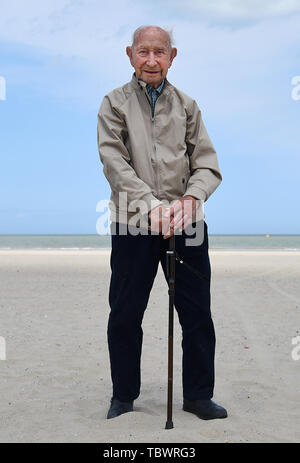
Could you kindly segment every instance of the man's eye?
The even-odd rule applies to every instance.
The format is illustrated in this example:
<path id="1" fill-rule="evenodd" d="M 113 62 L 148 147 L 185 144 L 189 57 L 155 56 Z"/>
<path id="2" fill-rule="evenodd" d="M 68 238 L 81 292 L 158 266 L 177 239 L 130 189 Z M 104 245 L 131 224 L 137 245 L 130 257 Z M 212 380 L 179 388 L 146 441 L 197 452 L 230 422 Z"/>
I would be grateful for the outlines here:
<path id="1" fill-rule="evenodd" d="M 148 53 L 144 50 L 140 50 L 142 51 L 139 51 L 139 55 L 144 56 Z"/>

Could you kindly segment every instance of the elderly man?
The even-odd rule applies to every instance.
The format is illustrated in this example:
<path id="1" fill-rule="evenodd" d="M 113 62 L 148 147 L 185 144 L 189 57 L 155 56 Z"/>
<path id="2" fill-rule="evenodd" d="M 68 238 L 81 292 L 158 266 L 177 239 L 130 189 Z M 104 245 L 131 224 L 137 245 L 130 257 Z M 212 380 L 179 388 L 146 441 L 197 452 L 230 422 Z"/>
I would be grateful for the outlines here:
<path id="1" fill-rule="evenodd" d="M 177 52 L 169 32 L 157 26 L 142 26 L 135 31 L 132 46 L 127 47 L 126 52 L 135 71 L 130 82 L 104 96 L 98 115 L 98 143 L 100 158 L 104 168 L 104 173 L 111 187 L 111 216 L 112 224 L 111 278 L 109 294 L 110 312 L 107 329 L 113 391 L 107 418 L 112 418 L 133 410 L 133 402 L 139 396 L 141 382 L 140 365 L 142 346 L 142 320 L 160 261 L 166 276 L 166 254 L 169 238 L 175 233 L 176 249 L 187 267 L 176 261 L 175 296 L 174 303 L 182 329 L 182 344 L 183 356 L 182 367 L 183 409 L 203 419 L 226 418 L 226 410 L 212 401 L 214 385 L 215 334 L 210 308 L 210 264 L 208 252 L 207 223 L 202 219 L 203 238 L 199 244 L 187 246 L 187 228 L 198 221 L 197 206 L 208 199 L 222 181 L 216 153 L 204 126 L 199 108 L 194 100 L 173 86 L 166 77 Z M 147 233 L 131 233 L 130 221 L 134 218 L 137 204 L 142 210 L 139 221 L 134 221 L 135 229 L 145 230 L 143 219 L 147 215 Z M 204 279 L 199 279 L 187 266 L 204 275 Z"/>

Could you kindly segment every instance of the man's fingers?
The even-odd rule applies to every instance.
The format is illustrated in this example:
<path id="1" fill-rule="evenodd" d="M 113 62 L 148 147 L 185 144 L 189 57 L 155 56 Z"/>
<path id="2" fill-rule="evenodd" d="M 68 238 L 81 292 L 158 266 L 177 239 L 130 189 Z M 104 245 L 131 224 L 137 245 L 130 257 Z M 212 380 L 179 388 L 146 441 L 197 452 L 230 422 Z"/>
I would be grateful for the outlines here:
<path id="1" fill-rule="evenodd" d="M 174 225 L 174 230 L 181 230 L 183 223 L 183 218 L 180 218 L 176 223 L 176 225 Z"/>
<path id="2" fill-rule="evenodd" d="M 171 237 L 174 233 L 174 228 L 170 223 L 167 228 L 167 230 L 163 237 L 165 239 Z"/>
<path id="3" fill-rule="evenodd" d="M 185 202 L 180 200 L 176 200 L 171 207 L 159 207 L 153 210 L 153 217 L 151 213 L 151 221 L 152 225 L 150 229 L 163 234 L 163 238 L 166 239 L 172 236 L 176 230 L 182 231 L 186 226 L 192 222 L 192 208 L 188 200 L 186 205 Z"/>
<path id="4" fill-rule="evenodd" d="M 174 217 L 173 221 L 174 227 L 177 227 L 178 223 L 182 220 L 182 213 L 180 210 L 178 213 L 174 215 Z"/>
<path id="5" fill-rule="evenodd" d="M 159 206 L 155 208 L 150 212 L 151 224 L 150 226 L 151 230 L 157 233 L 161 233 L 161 231 L 164 235 L 169 229 L 170 228 L 174 213 L 174 207 Z"/>
<path id="6" fill-rule="evenodd" d="M 164 235 L 163 238 L 164 239 L 170 238 L 170 237 L 174 235 L 174 229 L 169 229 L 171 230 L 167 233 L 169 234 Z"/>
<path id="7" fill-rule="evenodd" d="M 187 214 L 185 214 L 183 218 L 178 222 L 177 226 L 174 227 L 175 230 L 177 230 L 181 231 L 187 227 L 188 225 L 192 223 L 192 218 Z"/>

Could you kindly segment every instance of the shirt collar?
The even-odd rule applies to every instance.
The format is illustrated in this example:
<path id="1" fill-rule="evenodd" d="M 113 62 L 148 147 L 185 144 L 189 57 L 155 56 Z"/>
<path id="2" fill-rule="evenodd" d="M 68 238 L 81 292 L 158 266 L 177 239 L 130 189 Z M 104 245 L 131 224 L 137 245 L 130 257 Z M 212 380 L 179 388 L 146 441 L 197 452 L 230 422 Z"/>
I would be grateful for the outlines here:
<path id="1" fill-rule="evenodd" d="M 146 87 L 148 94 L 151 94 L 154 90 L 160 95 L 162 92 L 164 87 L 165 81 L 165 79 L 163 79 L 163 80 L 159 86 L 160 87 L 154 88 L 148 84 L 147 83 Z"/>
<path id="2" fill-rule="evenodd" d="M 134 71 L 133 73 L 131 82 L 135 88 L 137 88 L 144 89 L 146 92 L 146 88 L 147 84 L 141 80 L 137 79 L 136 74 Z M 164 82 L 163 90 L 166 95 L 168 95 L 172 87 L 167 78 L 165 78 L 163 82 Z"/>

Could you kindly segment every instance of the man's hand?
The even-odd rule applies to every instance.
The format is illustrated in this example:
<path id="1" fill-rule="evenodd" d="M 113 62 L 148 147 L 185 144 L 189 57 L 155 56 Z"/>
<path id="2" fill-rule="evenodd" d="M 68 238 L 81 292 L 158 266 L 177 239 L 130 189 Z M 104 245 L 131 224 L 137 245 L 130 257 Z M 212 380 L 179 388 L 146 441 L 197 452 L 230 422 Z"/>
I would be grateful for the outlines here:
<path id="1" fill-rule="evenodd" d="M 163 205 L 158 206 L 148 213 L 151 223 L 149 227 L 151 231 L 155 231 L 157 233 L 163 233 L 163 238 L 166 239 L 172 236 L 176 230 L 183 230 L 192 222 L 195 217 L 197 205 L 197 199 L 192 196 L 185 196 L 175 201 L 174 201 L 170 208 Z"/>
<path id="2" fill-rule="evenodd" d="M 150 222 L 149 229 L 157 233 L 161 233 L 165 234 L 170 227 L 170 223 L 173 217 L 174 213 L 173 208 L 167 207 L 163 205 L 160 205 L 149 211 L 148 215 L 150 220 Z"/>
<path id="3" fill-rule="evenodd" d="M 197 203 L 197 199 L 192 196 L 184 196 L 173 203 L 171 208 L 173 213 L 172 214 L 169 228 L 164 235 L 163 238 L 166 239 L 170 237 L 174 234 L 176 230 L 181 230 L 185 229 L 188 225 L 192 223 L 196 215 Z"/>

